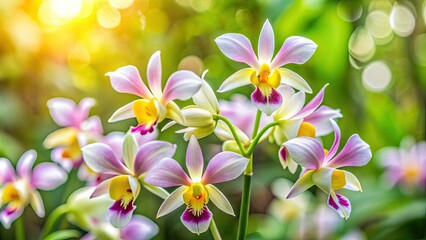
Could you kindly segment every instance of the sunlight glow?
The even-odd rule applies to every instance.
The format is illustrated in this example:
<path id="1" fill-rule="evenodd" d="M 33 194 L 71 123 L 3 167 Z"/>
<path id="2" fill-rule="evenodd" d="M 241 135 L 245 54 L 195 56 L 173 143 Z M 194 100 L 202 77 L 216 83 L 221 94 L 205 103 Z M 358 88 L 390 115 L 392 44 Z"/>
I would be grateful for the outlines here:
<path id="1" fill-rule="evenodd" d="M 51 7 L 54 12 L 60 17 L 64 19 L 71 19 L 76 17 L 80 12 L 82 8 L 82 0 L 51 0 Z"/>

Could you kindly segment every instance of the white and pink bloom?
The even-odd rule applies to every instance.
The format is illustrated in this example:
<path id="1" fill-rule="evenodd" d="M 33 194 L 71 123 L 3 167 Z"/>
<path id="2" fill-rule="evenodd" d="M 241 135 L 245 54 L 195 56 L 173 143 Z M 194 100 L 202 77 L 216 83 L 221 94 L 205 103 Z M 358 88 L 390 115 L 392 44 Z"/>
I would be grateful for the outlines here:
<path id="1" fill-rule="evenodd" d="M 91 98 L 83 98 L 78 105 L 72 100 L 65 98 L 52 98 L 47 103 L 51 115 L 56 124 L 62 127 L 47 136 L 44 142 L 44 146 L 49 149 L 53 149 L 51 155 L 51 159 L 61 165 L 65 170 L 69 171 L 73 168 L 79 168 L 82 162 L 81 147 L 85 145 L 89 142 L 93 142 L 98 140 L 102 133 L 102 126 L 98 116 L 93 116 L 89 118 L 89 111 L 95 105 L 95 100 Z"/>
<path id="2" fill-rule="evenodd" d="M 425 191 L 426 183 L 426 142 L 422 141 L 417 143 L 412 142 L 410 138 L 405 138 L 401 143 L 401 148 L 391 147 L 387 147 L 383 148 L 376 153 L 381 163 L 387 170 L 386 174 L 389 185 L 393 186 L 398 183 L 402 185 L 407 190 L 419 189 Z"/>
<path id="3" fill-rule="evenodd" d="M 208 228 L 212 218 L 212 214 L 207 205 L 210 199 L 220 210 L 233 216 L 234 214 L 232 207 L 228 200 L 220 190 L 216 188 L 213 184 L 233 180 L 242 174 L 249 160 L 238 154 L 233 152 L 222 152 L 213 157 L 209 162 L 203 175 L 203 168 L 204 162 L 202 153 L 196 137 L 192 136 L 189 143 L 186 155 L 186 163 L 189 173 L 189 177 L 175 159 L 165 158 L 154 168 L 149 172 L 145 179 L 146 182 L 158 187 L 167 187 L 180 186 L 168 196 L 158 210 L 157 217 L 163 216 L 173 211 L 185 203 L 186 207 L 184 212 L 181 216 L 181 220 L 185 227 L 194 233 L 199 234 L 205 232 Z"/>
<path id="4" fill-rule="evenodd" d="M 130 129 L 132 133 L 138 132 L 141 134 L 146 134 L 152 132 L 157 124 L 167 118 L 174 120 L 179 123 L 183 123 L 185 120 L 178 105 L 173 100 L 177 99 L 182 100 L 186 100 L 192 97 L 202 86 L 202 81 L 194 72 L 183 70 L 177 71 L 170 76 L 163 90 L 162 89 L 162 69 L 161 64 L 160 51 L 156 51 L 151 57 L 148 63 L 147 72 L 149 90 L 142 79 L 137 68 L 131 65 L 122 67 L 113 72 L 105 74 L 110 77 L 112 87 L 118 92 L 133 94 L 142 98 L 131 102 L 120 108 L 110 117 L 109 122 L 113 122 L 136 117 L 138 125 Z"/>
<path id="5" fill-rule="evenodd" d="M 287 85 L 302 91 L 311 93 L 312 91 L 308 83 L 300 76 L 294 72 L 281 66 L 292 63 L 297 64 L 302 64 L 309 60 L 315 51 L 317 46 L 313 41 L 303 37 L 293 36 L 288 38 L 273 59 L 275 41 L 272 26 L 266 19 L 259 37 L 258 46 L 258 55 L 256 56 L 250 42 L 244 35 L 232 33 L 225 34 L 218 37 L 215 41 L 222 52 L 229 58 L 238 62 L 243 62 L 250 66 L 235 73 L 225 80 L 218 91 L 223 92 L 252 83 L 256 89 L 252 94 L 251 98 L 256 107 L 268 115 L 272 114 L 281 104 L 283 101 L 281 94 L 276 90 L 281 84 Z"/>
<path id="6" fill-rule="evenodd" d="M 82 148 L 84 160 L 91 170 L 97 173 L 109 174 L 111 177 L 105 180 L 98 185 L 92 195 L 93 198 L 107 193 L 114 202 L 109 208 L 111 224 L 116 227 L 124 227 L 129 221 L 135 208 L 134 203 L 139 194 L 141 183 L 145 188 L 163 198 L 167 197 L 168 193 L 164 190 L 145 183 L 143 179 L 148 171 L 152 168 L 163 158 L 173 156 L 177 147 L 170 143 L 162 141 L 151 141 L 140 146 L 138 146 L 135 139 L 132 134 L 128 134 L 124 139 L 122 151 L 122 156 L 117 156 L 111 147 L 103 143 L 96 143 L 90 144 Z"/>
<path id="7" fill-rule="evenodd" d="M 316 185 L 323 191 L 328 194 L 328 206 L 338 212 L 341 217 L 348 218 L 351 212 L 351 206 L 348 199 L 335 191 L 343 188 L 354 191 L 362 191 L 361 186 L 357 178 L 351 173 L 347 171 L 337 169 L 337 168 L 349 166 L 362 166 L 368 163 L 372 155 L 369 145 L 362 140 L 357 134 L 352 135 L 339 154 L 336 155 L 340 141 L 340 130 L 334 120 L 330 120 L 333 126 L 335 134 L 335 138 L 332 147 L 328 150 L 324 149 L 322 145 L 318 140 L 308 137 L 302 137 L 291 139 L 283 144 L 286 148 L 293 160 L 304 168 L 300 177 L 294 185 L 287 197 L 290 198 L 298 195 L 314 185 Z"/>
<path id="8" fill-rule="evenodd" d="M 37 189 L 46 190 L 50 190 L 54 189 L 65 182 L 67 178 L 66 172 L 60 167 L 53 163 L 40 163 L 32 170 L 33 165 L 36 158 L 37 154 L 34 150 L 26 151 L 19 160 L 16 167 L 17 171 L 16 173 L 9 160 L 4 158 L 0 158 L 0 221 L 5 228 L 10 228 L 11 223 L 19 217 L 23 212 L 26 207 L 29 203 L 39 217 L 44 217 L 45 213 L 42 199 Z"/>

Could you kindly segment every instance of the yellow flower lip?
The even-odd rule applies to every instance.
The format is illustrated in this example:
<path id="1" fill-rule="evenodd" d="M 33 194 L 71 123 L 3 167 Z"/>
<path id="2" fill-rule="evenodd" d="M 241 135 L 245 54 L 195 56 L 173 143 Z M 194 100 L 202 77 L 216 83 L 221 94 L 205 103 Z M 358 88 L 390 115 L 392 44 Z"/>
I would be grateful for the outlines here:
<path id="1" fill-rule="evenodd" d="M 8 203 L 16 201 L 20 201 L 21 199 L 20 195 L 14 184 L 10 183 L 6 184 L 3 190 L 3 195 L 2 193 L 1 199 L 3 203 Z"/>
<path id="2" fill-rule="evenodd" d="M 331 182 L 332 186 L 332 189 L 335 190 L 343 188 L 346 184 L 346 180 L 344 171 L 335 169 L 337 170 L 333 170 L 332 174 L 332 178 Z"/>
<path id="3" fill-rule="evenodd" d="M 203 213 L 205 205 L 208 203 L 209 199 L 208 193 L 205 188 L 203 184 L 199 182 L 196 182 L 191 185 L 183 195 L 183 197 L 184 201 L 188 208 L 192 210 L 192 211 L 195 216 L 199 216 Z"/>
<path id="4" fill-rule="evenodd" d="M 119 175 L 121 176 L 117 176 L 112 179 L 109 188 L 109 194 L 112 199 L 118 201 L 116 200 L 121 200 L 121 205 L 125 207 L 126 208 L 129 203 L 133 200 L 133 193 L 130 186 L 129 180 L 129 176 L 125 175 Z"/>
<path id="5" fill-rule="evenodd" d="M 297 136 L 299 137 L 303 136 L 312 137 L 310 138 L 315 138 L 316 134 L 316 130 L 314 126 L 311 123 L 307 122 L 302 122 L 301 126 L 299 128 Z"/>
<path id="6" fill-rule="evenodd" d="M 155 103 L 155 99 L 139 99 L 134 102 L 132 108 L 133 111 L 139 124 L 148 124 L 156 122 L 158 118 L 159 114 L 157 107 Z"/>
<path id="7" fill-rule="evenodd" d="M 279 84 L 280 86 L 281 77 L 278 71 L 279 70 L 274 69 L 271 74 L 270 66 L 267 64 L 262 64 L 258 72 L 254 71 L 253 72 L 250 78 L 251 83 L 255 86 L 259 88 L 265 96 L 269 96 L 270 92 L 274 89 L 278 88 Z"/>

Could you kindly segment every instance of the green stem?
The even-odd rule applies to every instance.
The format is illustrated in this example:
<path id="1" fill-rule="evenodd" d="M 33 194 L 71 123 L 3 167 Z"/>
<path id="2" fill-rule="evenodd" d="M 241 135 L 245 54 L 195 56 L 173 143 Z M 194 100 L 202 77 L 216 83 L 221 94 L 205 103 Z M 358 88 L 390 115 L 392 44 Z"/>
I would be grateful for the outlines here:
<path id="1" fill-rule="evenodd" d="M 214 240 L 222 240 L 222 239 L 219 232 L 215 222 L 213 217 L 210 224 L 210 230 L 212 234 Z"/>
<path id="2" fill-rule="evenodd" d="M 244 175 L 244 182 L 240 212 L 238 229 L 237 238 L 239 240 L 244 240 L 246 236 L 247 226 L 248 226 L 249 212 L 250 201 L 251 189 L 252 175 Z"/>
<path id="3" fill-rule="evenodd" d="M 17 240 L 23 240 L 25 239 L 24 224 L 24 218 L 23 214 L 15 220 L 15 236 Z"/>
<path id="4" fill-rule="evenodd" d="M 68 212 L 68 209 L 66 205 L 62 205 L 58 207 L 53 211 L 52 212 L 47 219 L 40 233 L 39 239 L 43 239 L 53 228 L 56 223 L 62 215 Z"/>
<path id="5" fill-rule="evenodd" d="M 262 112 L 259 110 L 257 110 L 255 121 L 252 134 L 252 140 L 255 137 L 258 131 L 259 126 Z"/>
<path id="6" fill-rule="evenodd" d="M 266 131 L 270 128 L 279 124 L 278 120 L 270 123 L 260 130 L 259 132 L 253 140 L 246 152 L 248 156 L 252 155 L 255 148 L 260 139 Z"/>
<path id="7" fill-rule="evenodd" d="M 222 120 L 229 128 L 239 148 L 239 149 L 244 156 L 246 155 L 246 151 L 243 146 L 240 139 L 239 140 L 238 134 L 237 134 L 233 125 L 226 117 L 219 115 L 214 115 L 213 118 L 215 120 Z"/>

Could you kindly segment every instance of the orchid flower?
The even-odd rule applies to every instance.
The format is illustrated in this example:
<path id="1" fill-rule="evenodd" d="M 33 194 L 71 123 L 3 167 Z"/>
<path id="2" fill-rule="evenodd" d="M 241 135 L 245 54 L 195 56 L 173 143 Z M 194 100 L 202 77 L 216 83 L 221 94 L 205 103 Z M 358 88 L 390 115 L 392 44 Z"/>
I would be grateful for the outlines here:
<path id="1" fill-rule="evenodd" d="M 329 119 L 341 118 L 340 110 L 335 110 L 325 106 L 320 106 L 324 97 L 324 92 L 327 85 L 325 85 L 315 97 L 308 103 L 304 107 L 305 101 L 305 92 L 299 92 L 295 93 L 293 89 L 287 86 L 282 86 L 277 89 L 283 95 L 284 103 L 273 113 L 274 120 L 279 122 L 279 125 L 275 126 L 269 139 L 276 142 L 276 144 L 280 145 L 287 140 L 301 136 L 305 136 L 314 138 L 326 135 L 333 131 L 332 125 Z M 288 154 L 285 147 L 283 145 L 278 154 L 280 162 L 284 169 L 288 167 L 290 172 L 293 173 L 297 170 L 297 165 Z"/>
<path id="2" fill-rule="evenodd" d="M 122 67 L 113 72 L 105 74 L 110 77 L 111 85 L 118 92 L 127 93 L 142 97 L 140 99 L 133 101 L 118 109 L 110 118 L 108 122 L 114 122 L 130 118 L 136 117 L 138 125 L 130 129 L 132 133 L 138 132 L 143 135 L 153 131 L 155 126 L 166 118 L 169 118 L 179 123 L 183 123 L 185 121 L 180 109 L 173 100 L 177 99 L 182 100 L 186 100 L 192 97 L 200 88 L 202 84 L 201 80 L 195 73 L 184 70 L 177 71 L 170 76 L 165 86 L 163 92 L 161 83 L 162 75 L 162 71 L 160 55 L 160 51 L 156 51 L 151 57 L 148 63 L 147 70 L 148 81 L 150 89 L 145 85 L 136 67 L 131 65 Z"/>
<path id="3" fill-rule="evenodd" d="M 317 46 L 313 41 L 303 37 L 293 36 L 288 38 L 284 43 L 274 58 L 272 58 L 274 53 L 274 33 L 271 24 L 266 19 L 260 34 L 258 44 L 258 55 L 257 58 L 250 42 L 244 35 L 232 33 L 225 34 L 218 37 L 215 41 L 222 52 L 229 58 L 238 62 L 243 62 L 250 66 L 235 73 L 225 80 L 218 91 L 223 92 L 252 83 L 256 89 L 251 95 L 251 99 L 258 109 L 269 115 L 273 113 L 281 104 L 283 101 L 281 94 L 276 89 L 282 84 L 290 86 L 302 91 L 311 93 L 312 91 L 308 83 L 300 76 L 291 70 L 279 67 L 289 63 L 302 64 L 306 62 L 313 54 Z"/>
<path id="4" fill-rule="evenodd" d="M 54 189 L 65 182 L 67 178 L 67 175 L 65 171 L 54 163 L 40 163 L 32 170 L 33 165 L 36 158 L 37 154 L 34 150 L 29 150 L 22 155 L 17 164 L 17 171 L 16 174 L 9 160 L 4 158 L 0 158 L 0 221 L 5 228 L 10 228 L 11 223 L 23 213 L 25 207 L 30 204 L 39 217 L 44 217 L 45 213 L 42 199 L 37 189 L 46 190 L 50 190 Z"/>
<path id="5" fill-rule="evenodd" d="M 114 177 L 105 180 L 98 185 L 93 193 L 92 197 L 94 197 L 109 193 L 110 198 L 115 202 L 109 207 L 111 224 L 116 227 L 124 227 L 129 221 L 135 208 L 134 203 L 139 194 L 141 182 L 145 188 L 161 197 L 165 198 L 168 194 L 165 190 L 146 184 L 143 179 L 148 171 L 159 162 L 162 158 L 174 156 L 176 146 L 170 143 L 162 141 L 151 141 L 138 147 L 135 139 L 132 134 L 128 134 L 124 139 L 122 151 L 123 156 L 119 156 L 115 155 L 111 147 L 103 143 L 96 143 L 90 144 L 82 148 L 84 160 L 90 169 L 97 173 L 109 174 Z"/>
<path id="6" fill-rule="evenodd" d="M 422 141 L 417 143 L 412 142 L 413 139 L 408 138 L 404 138 L 400 148 L 392 147 L 387 147 L 383 148 L 376 153 L 380 162 L 387 170 L 387 179 L 390 186 L 393 186 L 398 183 L 402 185 L 406 190 L 419 189 L 425 191 L 426 181 L 426 142 Z"/>
<path id="7" fill-rule="evenodd" d="M 189 177 L 184 171 L 179 164 L 175 160 L 168 158 L 163 159 L 158 165 L 149 172 L 145 179 L 146 182 L 158 187 L 165 187 L 180 186 L 168 196 L 158 210 L 157 217 L 163 216 L 173 211 L 183 204 L 186 204 L 186 209 L 181 216 L 181 220 L 185 227 L 192 232 L 198 234 L 205 232 L 208 228 L 213 215 L 207 206 L 209 199 L 221 210 L 230 215 L 234 215 L 232 207 L 227 199 L 222 192 L 212 184 L 233 180 L 242 174 L 249 160 L 238 154 L 233 152 L 222 152 L 213 157 L 209 162 L 203 175 L 203 157 L 201 149 L 195 136 L 192 136 L 189 142 L 186 157 L 186 163 L 189 173 Z"/>
<path id="8" fill-rule="evenodd" d="M 347 219 L 350 215 L 351 207 L 349 199 L 335 191 L 343 188 L 354 191 L 362 191 L 361 186 L 357 178 L 351 173 L 347 171 L 336 169 L 347 166 L 362 166 L 368 163 L 372 155 L 369 145 L 362 140 L 357 134 L 352 135 L 339 154 L 336 155 L 340 141 L 340 130 L 334 120 L 330 120 L 334 129 L 335 137 L 333 144 L 329 151 L 323 148 L 322 144 L 318 140 L 308 137 L 302 137 L 291 139 L 283 144 L 295 162 L 305 168 L 301 176 L 294 185 L 286 198 L 297 196 L 312 186 L 317 185 L 323 191 L 328 194 L 328 206 L 334 210 L 342 217 Z"/>
<path id="9" fill-rule="evenodd" d="M 43 143 L 45 147 L 49 149 L 53 148 L 51 155 L 52 160 L 60 164 L 63 168 L 69 172 L 73 168 L 79 168 L 82 162 L 82 157 L 80 148 L 89 142 L 97 140 L 102 133 L 102 126 L 99 117 L 95 116 L 88 118 L 89 112 L 95 103 L 95 100 L 91 98 L 83 98 L 77 106 L 72 100 L 64 98 L 53 98 L 48 101 L 47 104 L 52 117 L 56 124 L 64 128 L 62 128 L 48 135 Z"/>

